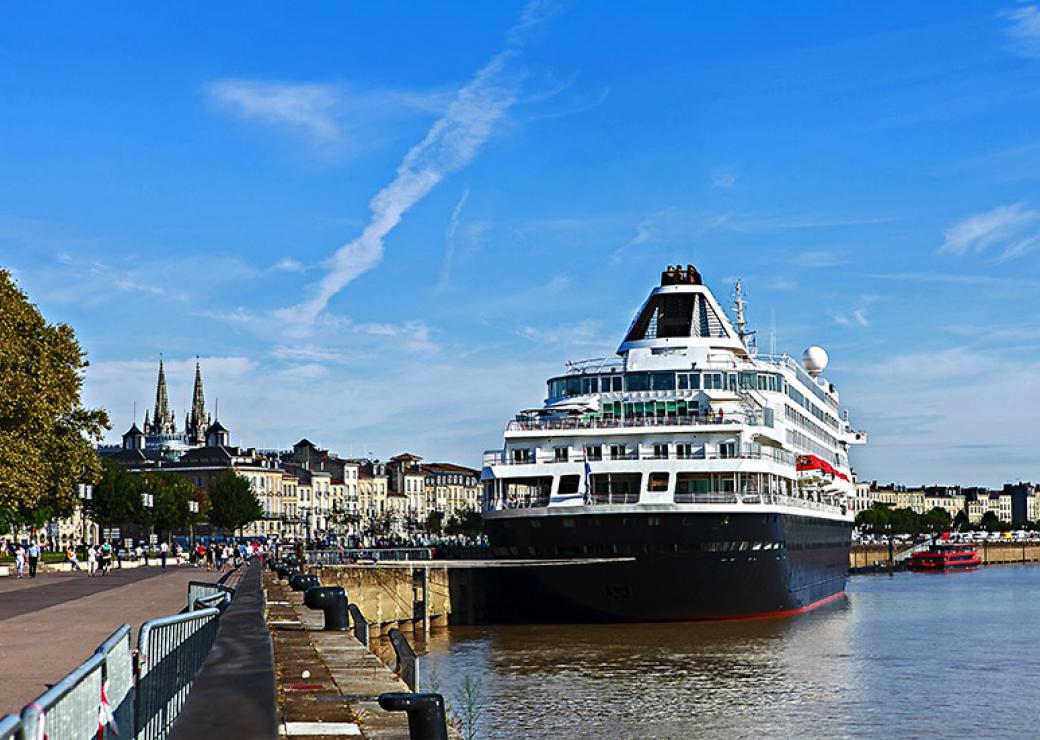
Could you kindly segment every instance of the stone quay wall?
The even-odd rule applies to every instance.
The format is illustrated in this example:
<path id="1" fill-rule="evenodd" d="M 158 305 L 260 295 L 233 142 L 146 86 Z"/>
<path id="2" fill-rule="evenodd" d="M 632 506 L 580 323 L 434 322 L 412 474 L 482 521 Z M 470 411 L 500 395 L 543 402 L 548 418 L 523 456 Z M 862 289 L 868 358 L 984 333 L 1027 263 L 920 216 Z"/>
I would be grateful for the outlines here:
<path id="1" fill-rule="evenodd" d="M 448 569 L 410 564 L 394 565 L 335 565 L 306 569 L 318 576 L 323 585 L 341 586 L 346 590 L 350 603 L 356 603 L 370 624 L 387 629 L 395 626 L 403 630 L 422 625 L 424 604 L 433 627 L 445 625 L 453 609 Z M 424 572 L 427 586 L 425 594 L 423 588 Z"/>

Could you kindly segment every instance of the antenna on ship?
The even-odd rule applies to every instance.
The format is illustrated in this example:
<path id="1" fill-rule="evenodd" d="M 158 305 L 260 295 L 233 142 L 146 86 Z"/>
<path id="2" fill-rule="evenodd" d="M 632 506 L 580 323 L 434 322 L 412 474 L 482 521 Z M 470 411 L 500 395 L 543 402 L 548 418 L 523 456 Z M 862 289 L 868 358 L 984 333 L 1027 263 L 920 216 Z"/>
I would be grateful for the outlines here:
<path id="1" fill-rule="evenodd" d="M 736 317 L 735 323 L 740 340 L 749 350 L 753 351 L 757 350 L 756 342 L 754 338 L 756 331 L 748 331 L 745 313 L 745 303 L 743 297 L 741 280 L 737 279 L 735 283 L 734 292 L 734 300 L 733 307 Z"/>

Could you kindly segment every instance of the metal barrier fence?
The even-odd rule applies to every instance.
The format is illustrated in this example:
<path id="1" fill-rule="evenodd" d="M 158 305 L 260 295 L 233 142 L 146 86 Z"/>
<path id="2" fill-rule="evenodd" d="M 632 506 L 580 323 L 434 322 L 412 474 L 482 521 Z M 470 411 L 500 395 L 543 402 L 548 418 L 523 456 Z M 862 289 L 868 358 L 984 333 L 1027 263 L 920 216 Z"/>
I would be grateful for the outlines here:
<path id="1" fill-rule="evenodd" d="M 8 715 L 0 718 L 0 740 L 16 740 L 21 726 L 21 722 L 19 717 L 15 715 Z"/>
<path id="2" fill-rule="evenodd" d="M 305 552 L 305 559 L 312 564 L 333 565 L 354 562 L 358 560 L 395 561 L 433 560 L 433 548 L 346 548 L 342 550 L 309 550 Z"/>
<path id="3" fill-rule="evenodd" d="M 227 593 L 229 597 L 234 594 L 235 588 L 218 583 L 214 583 L 199 581 L 189 581 L 188 588 L 188 611 L 194 610 L 194 605 L 197 600 L 219 594 Z"/>
<path id="4" fill-rule="evenodd" d="M 167 734 L 185 701 L 192 684 L 206 658 L 215 639 L 219 623 L 219 609 L 209 608 L 149 621 L 141 626 L 138 641 L 138 680 L 135 698 L 136 740 L 159 740 Z"/>
<path id="5" fill-rule="evenodd" d="M 190 611 L 202 610 L 209 608 L 215 608 L 222 612 L 230 605 L 231 599 L 231 594 L 227 593 L 218 593 L 208 596 L 200 597 L 196 599 Z"/>
<path id="6" fill-rule="evenodd" d="M 121 735 L 125 737 L 134 729 L 134 677 L 133 654 L 130 625 L 125 624 L 97 648 L 96 653 L 103 658 L 103 682 L 104 694 L 114 722 L 104 727 L 104 738 L 112 738 Z"/>
<path id="7" fill-rule="evenodd" d="M 104 656 L 95 654 L 21 711 L 22 738 L 52 738 L 56 740 L 85 740 L 96 737 L 98 732 L 103 680 Z"/>

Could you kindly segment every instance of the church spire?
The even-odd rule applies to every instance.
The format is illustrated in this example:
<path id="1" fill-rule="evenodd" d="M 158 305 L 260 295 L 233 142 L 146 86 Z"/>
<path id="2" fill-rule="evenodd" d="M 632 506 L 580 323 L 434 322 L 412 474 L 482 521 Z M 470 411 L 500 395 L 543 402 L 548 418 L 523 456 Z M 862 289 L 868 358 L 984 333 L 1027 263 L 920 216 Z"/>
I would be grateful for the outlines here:
<path id="1" fill-rule="evenodd" d="M 204 398 L 203 384 L 200 365 L 197 357 L 192 403 L 187 425 L 185 430 L 190 442 L 200 444 L 204 442 L 207 423 Z"/>
<path id="2" fill-rule="evenodd" d="M 155 405 L 152 417 L 153 434 L 176 434 L 176 426 L 174 417 L 169 407 L 168 394 L 163 359 L 160 354 L 160 359 L 157 384 Z"/>

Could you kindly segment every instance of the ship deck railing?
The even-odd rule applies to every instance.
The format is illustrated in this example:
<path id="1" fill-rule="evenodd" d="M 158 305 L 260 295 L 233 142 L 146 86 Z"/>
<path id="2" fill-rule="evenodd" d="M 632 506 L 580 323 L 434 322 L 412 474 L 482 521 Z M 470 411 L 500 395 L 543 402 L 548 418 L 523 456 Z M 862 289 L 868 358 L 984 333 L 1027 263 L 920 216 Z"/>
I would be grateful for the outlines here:
<path id="1" fill-rule="evenodd" d="M 739 425 L 765 426 L 763 415 L 735 413 L 733 414 L 695 414 L 683 415 L 606 417 L 568 417 L 556 419 L 519 419 L 508 422 L 506 431 L 535 431 L 580 430 L 688 426 Z"/>
<path id="2" fill-rule="evenodd" d="M 806 509 L 836 514 L 846 514 L 847 507 L 826 501 L 771 492 L 763 492 L 746 490 L 741 492 L 697 492 L 691 493 L 675 492 L 673 499 L 674 504 L 764 505 L 772 505 Z M 585 495 L 584 507 L 610 505 L 634 505 L 639 503 L 639 493 L 630 491 L 611 493 L 590 493 Z M 518 496 L 496 501 L 493 510 L 543 508 L 549 505 L 549 496 L 543 493 L 526 496 Z M 580 511 L 582 507 L 567 505 L 566 511 Z"/>
<path id="3" fill-rule="evenodd" d="M 486 450 L 483 456 L 483 465 L 522 465 L 572 463 L 588 463 L 591 467 L 598 463 L 622 461 L 683 460 L 769 460 L 794 467 L 796 461 L 795 454 L 782 450 L 764 447 L 761 448 L 744 449 L 734 452 L 707 452 L 702 449 L 694 450 L 688 453 L 670 449 L 667 454 L 659 454 L 652 451 L 629 452 L 595 457 L 578 454 L 563 459 L 550 455 L 538 455 L 528 458 L 514 459 L 501 450 Z M 593 475 L 597 472 L 593 467 Z"/>

